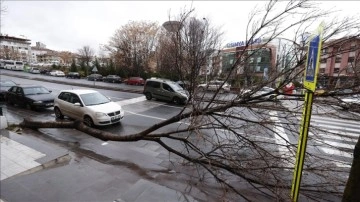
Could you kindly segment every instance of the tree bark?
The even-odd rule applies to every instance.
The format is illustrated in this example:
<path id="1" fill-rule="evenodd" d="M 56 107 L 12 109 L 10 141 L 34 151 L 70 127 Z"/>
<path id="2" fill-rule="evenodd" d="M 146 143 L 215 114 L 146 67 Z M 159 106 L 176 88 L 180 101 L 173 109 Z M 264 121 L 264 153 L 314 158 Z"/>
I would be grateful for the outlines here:
<path id="1" fill-rule="evenodd" d="M 344 192 L 342 202 L 351 202 L 360 201 L 360 135 L 356 145 L 355 146 L 353 157 L 353 161 L 349 176 Z"/>

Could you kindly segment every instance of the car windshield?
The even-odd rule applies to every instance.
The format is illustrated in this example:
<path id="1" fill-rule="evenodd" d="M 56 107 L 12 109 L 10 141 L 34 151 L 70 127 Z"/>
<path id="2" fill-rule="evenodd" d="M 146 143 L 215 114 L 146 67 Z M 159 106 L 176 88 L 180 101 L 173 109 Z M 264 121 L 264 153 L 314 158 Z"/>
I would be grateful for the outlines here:
<path id="1" fill-rule="evenodd" d="M 89 106 L 103 104 L 110 102 L 110 100 L 105 96 L 100 93 L 96 92 L 92 93 L 89 93 L 80 95 L 81 98 L 86 106 Z"/>
<path id="2" fill-rule="evenodd" d="M 46 88 L 42 87 L 26 87 L 28 88 L 23 88 L 24 94 L 27 95 L 45 94 L 49 94 L 50 93 Z"/>
<path id="3" fill-rule="evenodd" d="M 1 81 L 0 86 L 1 87 L 10 87 L 15 85 L 17 84 L 11 81 Z"/>

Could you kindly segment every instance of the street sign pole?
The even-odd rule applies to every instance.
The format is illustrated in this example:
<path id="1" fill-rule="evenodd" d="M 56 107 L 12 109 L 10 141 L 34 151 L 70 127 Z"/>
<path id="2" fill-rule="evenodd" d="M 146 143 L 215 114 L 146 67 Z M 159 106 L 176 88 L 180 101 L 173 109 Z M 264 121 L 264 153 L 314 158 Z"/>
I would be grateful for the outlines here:
<path id="1" fill-rule="evenodd" d="M 298 143 L 298 147 L 297 151 L 296 160 L 293 178 L 292 185 L 291 195 L 294 202 L 298 201 L 300 186 L 301 179 L 306 150 L 308 133 L 309 129 L 311 116 L 313 99 L 313 92 L 308 90 L 305 94 L 305 100 L 302 117 L 302 120 L 300 128 L 300 135 Z"/>
<path id="2" fill-rule="evenodd" d="M 294 168 L 294 173 L 292 183 L 291 195 L 292 201 L 297 202 L 298 200 L 301 182 L 303 168 L 306 150 L 308 133 L 310 124 L 314 91 L 316 90 L 317 75 L 319 70 L 319 62 L 321 54 L 322 36 L 323 28 L 322 23 L 318 29 L 318 33 L 310 38 L 308 45 L 307 59 L 306 63 L 304 78 L 304 86 L 307 90 L 305 94 L 304 104 L 301 123 L 300 128 L 300 133 L 297 150 L 295 167 Z"/>

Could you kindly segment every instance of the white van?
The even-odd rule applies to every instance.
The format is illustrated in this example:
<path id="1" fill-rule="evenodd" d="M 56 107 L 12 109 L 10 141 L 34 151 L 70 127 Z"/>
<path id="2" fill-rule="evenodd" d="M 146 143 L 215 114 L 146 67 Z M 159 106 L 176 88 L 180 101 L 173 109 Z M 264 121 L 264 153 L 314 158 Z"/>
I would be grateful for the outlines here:
<path id="1" fill-rule="evenodd" d="M 4 69 L 8 69 L 11 70 L 15 69 L 15 61 L 13 60 L 4 60 Z"/>

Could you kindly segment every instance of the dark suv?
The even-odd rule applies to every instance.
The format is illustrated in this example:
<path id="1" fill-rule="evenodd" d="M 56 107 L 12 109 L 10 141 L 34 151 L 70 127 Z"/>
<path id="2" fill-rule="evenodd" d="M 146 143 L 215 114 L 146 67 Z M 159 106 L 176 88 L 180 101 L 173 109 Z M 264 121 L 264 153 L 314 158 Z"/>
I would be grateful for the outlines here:
<path id="1" fill-rule="evenodd" d="M 69 72 L 66 76 L 66 78 L 69 78 L 80 79 L 80 74 L 77 72 Z"/>

